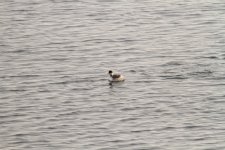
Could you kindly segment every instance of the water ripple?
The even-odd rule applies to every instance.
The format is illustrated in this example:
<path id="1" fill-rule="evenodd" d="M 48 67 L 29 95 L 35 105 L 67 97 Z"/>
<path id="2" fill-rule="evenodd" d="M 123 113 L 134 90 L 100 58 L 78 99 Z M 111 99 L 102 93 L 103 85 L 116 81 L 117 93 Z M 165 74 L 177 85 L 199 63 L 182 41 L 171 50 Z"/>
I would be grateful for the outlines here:
<path id="1" fill-rule="evenodd" d="M 225 3 L 219 0 L 209 1 L 169 1 L 155 0 L 151 1 L 125 0 L 50 0 L 40 0 L 36 1 L 0 1 L 0 85 L 0 149 L 4 150 L 13 149 L 27 149 L 31 150 L 44 149 L 93 149 L 97 150 L 138 149 L 172 150 L 189 149 L 225 149 L 224 117 L 225 77 L 224 61 L 225 55 L 224 9 Z M 114 70 L 123 74 L 127 80 L 123 83 L 109 84 L 108 70 Z"/>

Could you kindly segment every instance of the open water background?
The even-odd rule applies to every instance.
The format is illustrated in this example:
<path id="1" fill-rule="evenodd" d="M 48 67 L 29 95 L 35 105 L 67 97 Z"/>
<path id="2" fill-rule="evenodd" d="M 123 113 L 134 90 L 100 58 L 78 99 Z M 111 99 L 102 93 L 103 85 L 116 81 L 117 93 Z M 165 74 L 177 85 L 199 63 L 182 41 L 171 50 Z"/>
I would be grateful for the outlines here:
<path id="1" fill-rule="evenodd" d="M 225 150 L 225 0 L 219 0 L 119 0 L 0 0 L 0 150 L 182 150 Z M 108 85 L 108 69 L 120 72 L 126 77 L 125 83 Z"/>

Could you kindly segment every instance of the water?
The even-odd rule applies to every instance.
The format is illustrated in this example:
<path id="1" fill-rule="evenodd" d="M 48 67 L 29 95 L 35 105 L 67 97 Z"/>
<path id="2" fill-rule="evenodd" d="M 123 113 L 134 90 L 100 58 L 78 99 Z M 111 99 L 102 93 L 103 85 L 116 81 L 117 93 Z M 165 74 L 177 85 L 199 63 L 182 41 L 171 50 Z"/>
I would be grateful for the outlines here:
<path id="1" fill-rule="evenodd" d="M 37 0 L 33 1 L 19 0 L 1 0 L 0 5 L 0 141 L 0 150 L 54 150 L 119 150 L 179 150 L 184 149 L 203 150 L 225 150 L 225 90 L 225 20 L 225 2 L 221 0 L 190 0 L 186 1 L 182 0 L 165 1 L 161 0 L 91 0 Z M 109 85 L 107 72 L 110 69 L 120 72 L 126 77 L 125 83 Z"/>

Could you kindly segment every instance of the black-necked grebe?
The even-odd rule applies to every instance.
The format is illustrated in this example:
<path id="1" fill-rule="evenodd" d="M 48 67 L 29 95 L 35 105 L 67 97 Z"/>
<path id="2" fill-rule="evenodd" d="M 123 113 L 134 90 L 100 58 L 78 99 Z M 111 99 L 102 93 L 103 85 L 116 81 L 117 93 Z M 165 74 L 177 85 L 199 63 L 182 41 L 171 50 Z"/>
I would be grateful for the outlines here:
<path id="1" fill-rule="evenodd" d="M 120 82 L 125 80 L 124 76 L 119 74 L 114 74 L 113 71 L 109 70 L 109 72 L 108 72 L 110 76 L 112 79 L 111 81 L 114 82 Z"/>

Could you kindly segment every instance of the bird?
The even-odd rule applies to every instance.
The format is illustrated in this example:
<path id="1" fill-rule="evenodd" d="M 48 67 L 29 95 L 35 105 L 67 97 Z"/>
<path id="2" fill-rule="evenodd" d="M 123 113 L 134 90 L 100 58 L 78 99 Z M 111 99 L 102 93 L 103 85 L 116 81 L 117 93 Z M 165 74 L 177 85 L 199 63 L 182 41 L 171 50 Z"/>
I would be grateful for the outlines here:
<path id="1" fill-rule="evenodd" d="M 110 77 L 113 79 L 109 81 L 113 82 L 120 82 L 125 81 L 125 79 L 123 75 L 118 74 L 114 74 L 112 70 L 108 70 L 110 71 L 108 72 L 110 76 Z"/>

